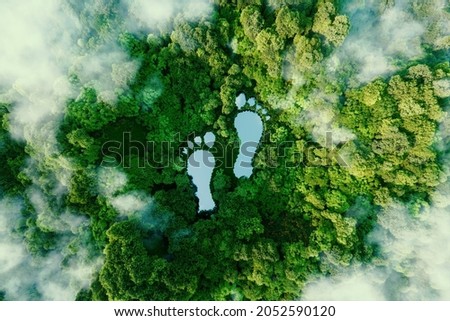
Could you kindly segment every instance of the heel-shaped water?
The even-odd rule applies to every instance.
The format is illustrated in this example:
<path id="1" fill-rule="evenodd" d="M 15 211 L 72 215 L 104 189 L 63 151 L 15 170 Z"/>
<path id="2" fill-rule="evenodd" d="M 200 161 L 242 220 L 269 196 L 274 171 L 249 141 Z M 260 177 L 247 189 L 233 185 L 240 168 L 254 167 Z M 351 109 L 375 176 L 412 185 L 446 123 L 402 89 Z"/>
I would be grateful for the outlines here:
<path id="1" fill-rule="evenodd" d="M 192 177 L 192 182 L 198 188 L 195 194 L 199 201 L 199 212 L 206 211 L 210 211 L 214 209 L 216 205 L 212 197 L 211 189 L 210 185 L 213 173 L 216 163 L 215 157 L 210 151 L 201 149 L 192 153 L 188 159 L 187 169 L 188 175 Z M 215 142 L 215 135 L 209 131 L 203 138 L 197 137 L 193 140 L 199 147 L 204 142 L 206 148 L 211 148 Z M 193 149 L 195 145 L 191 142 L 188 142 L 189 149 Z"/>
<path id="2" fill-rule="evenodd" d="M 255 156 L 257 148 L 261 140 L 263 132 L 263 123 L 261 118 L 257 113 L 250 111 L 245 111 L 238 114 L 235 119 L 234 124 L 240 140 L 240 144 L 239 153 L 233 169 L 234 173 L 237 178 L 245 177 L 250 178 L 253 172 L 253 160 Z"/>
<path id="3" fill-rule="evenodd" d="M 196 195 L 199 201 L 199 212 L 204 211 L 209 211 L 215 209 L 215 203 L 212 196 L 210 185 L 211 180 L 213 172 L 215 165 L 215 160 L 213 155 L 211 152 L 204 150 L 197 150 L 189 157 L 188 162 L 188 173 L 192 178 L 193 183 L 197 188 Z"/>

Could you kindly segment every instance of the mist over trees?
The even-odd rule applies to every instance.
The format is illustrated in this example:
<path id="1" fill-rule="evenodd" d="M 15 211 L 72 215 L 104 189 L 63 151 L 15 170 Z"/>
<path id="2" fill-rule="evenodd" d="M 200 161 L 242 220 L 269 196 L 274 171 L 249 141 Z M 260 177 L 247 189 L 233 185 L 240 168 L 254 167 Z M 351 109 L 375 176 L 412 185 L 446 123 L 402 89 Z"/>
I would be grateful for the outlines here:
<path id="1" fill-rule="evenodd" d="M 246 300 L 344 299 L 366 275 L 372 278 L 359 294 L 361 298 L 392 299 L 449 299 L 450 291 L 431 276 L 449 261 L 436 265 L 428 263 L 425 251 L 402 251 L 416 234 L 418 247 L 427 233 L 438 233 L 426 249 L 437 250 L 444 235 L 439 225 L 448 226 L 448 115 L 450 78 L 448 13 L 444 3 L 429 1 L 369 2 L 365 8 L 356 1 L 315 0 L 225 1 L 123 1 L 98 0 L 85 3 L 55 0 L 48 3 L 49 16 L 43 14 L 37 23 L 27 19 L 31 11 L 7 1 L 0 6 L 0 12 L 14 13 L 21 17 L 16 25 L 0 17 L 0 25 L 22 40 L 14 44 L 2 39 L 10 48 L 0 55 L 0 96 L 0 163 L 0 300 Z M 192 137 L 213 131 L 220 146 L 240 146 L 234 124 L 237 111 L 235 97 L 244 92 L 266 108 L 271 118 L 264 123 L 264 136 L 254 160 L 254 175 L 238 180 L 229 165 L 236 155 L 217 149 L 210 152 L 224 160 L 215 167 L 210 185 L 216 209 L 199 215 L 195 189 L 187 172 L 182 151 Z M 43 67 L 34 74 L 36 64 L 20 54 L 29 49 L 23 31 L 36 28 L 36 43 L 30 43 Z M 415 286 L 404 287 L 406 296 L 397 290 L 406 278 Z M 426 268 L 429 282 L 419 278 L 422 265 Z M 61 26 L 62 37 L 50 32 L 54 25 Z M 398 265 L 416 260 L 418 264 L 399 269 Z M 397 40 L 387 45 L 386 34 Z M 42 4 L 33 0 L 31 9 Z"/>

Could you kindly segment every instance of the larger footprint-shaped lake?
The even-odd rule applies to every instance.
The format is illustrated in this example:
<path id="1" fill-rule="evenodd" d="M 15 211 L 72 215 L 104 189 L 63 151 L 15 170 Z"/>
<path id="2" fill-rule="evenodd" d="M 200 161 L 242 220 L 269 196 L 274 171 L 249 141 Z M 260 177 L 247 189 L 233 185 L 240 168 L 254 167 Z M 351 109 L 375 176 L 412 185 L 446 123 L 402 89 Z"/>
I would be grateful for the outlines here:
<path id="1" fill-rule="evenodd" d="M 237 131 L 240 143 L 239 153 L 233 168 L 234 173 L 237 178 L 243 177 L 250 178 L 253 172 L 253 165 L 252 165 L 255 154 L 262 137 L 263 131 L 263 122 L 259 114 L 254 111 L 248 110 L 246 111 L 239 112 L 235 119 L 234 125 Z M 246 101 L 246 94 L 242 93 L 236 97 L 236 107 L 240 110 L 247 105 L 252 109 L 256 104 L 256 99 L 252 97 Z M 255 109 L 263 114 L 267 112 L 263 109 L 261 111 L 261 105 L 257 105 Z"/>

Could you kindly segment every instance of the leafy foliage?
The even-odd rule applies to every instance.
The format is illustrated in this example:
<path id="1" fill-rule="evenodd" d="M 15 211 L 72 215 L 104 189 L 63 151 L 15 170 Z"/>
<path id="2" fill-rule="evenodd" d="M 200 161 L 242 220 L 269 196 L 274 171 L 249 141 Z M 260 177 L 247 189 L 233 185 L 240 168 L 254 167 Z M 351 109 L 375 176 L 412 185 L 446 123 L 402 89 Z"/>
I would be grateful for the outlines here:
<path id="1" fill-rule="evenodd" d="M 421 204 L 429 201 L 430 192 L 438 185 L 442 169 L 435 144 L 436 132 L 443 117 L 443 97 L 436 96 L 436 82 L 450 75 L 448 64 L 412 64 L 409 68 L 383 79 L 377 79 L 358 88 L 348 88 L 345 79 L 329 79 L 323 61 L 344 41 L 349 29 L 348 17 L 339 14 L 337 1 L 321 0 L 220 1 L 213 18 L 194 22 L 178 18 L 171 33 L 163 36 L 120 33 L 117 41 L 128 53 L 130 60 L 140 61 L 136 76 L 124 66 L 111 66 L 117 87 L 117 102 L 105 102 L 91 85 L 81 86 L 77 99 L 69 99 L 58 135 L 62 155 L 72 160 L 67 190 L 59 202 L 90 219 L 92 237 L 104 253 L 104 264 L 90 289 L 79 293 L 77 300 L 292 300 L 298 298 L 305 283 L 312 274 L 329 273 L 354 261 L 368 262 L 377 254 L 375 248 L 365 240 L 375 224 L 378 211 L 391 202 L 398 201 L 409 203 L 412 214 L 417 215 Z M 198 215 L 194 191 L 181 159 L 187 139 L 210 129 L 217 134 L 217 141 L 224 146 L 234 146 L 238 141 L 232 122 L 236 114 L 235 99 L 239 92 L 249 93 L 267 108 L 272 117 L 265 125 L 266 139 L 258 148 L 254 175 L 249 179 L 236 179 L 224 162 L 215 169 L 211 186 L 217 208 L 206 216 Z M 22 195 L 32 180 L 23 170 L 26 157 L 33 154 L 33 149 L 10 138 L 8 131 L 11 106 L 3 104 L 0 108 L 3 124 L 0 134 L 0 160 L 6 169 L 0 172 L 1 192 Z M 311 97 L 332 95 L 333 122 L 356 136 L 347 143 L 333 143 L 333 147 L 320 145 L 304 115 L 315 107 Z M 36 213 L 29 209 L 21 229 L 30 252 L 41 256 L 55 247 L 54 233 L 39 224 Z M 114 1 L 91 17 L 84 15 L 88 28 L 82 32 L 90 36 L 88 46 L 95 47 L 112 27 L 119 10 Z M 127 179 L 121 190 L 106 194 L 98 190 L 98 171 L 105 164 L 121 167 Z M 136 214 L 121 214 L 110 199 L 136 191 L 151 195 L 150 206 Z M 341 166 L 332 150 L 342 148 L 350 157 L 348 167 Z M 73 9 L 81 15 L 84 9 L 71 1 Z M 50 168 L 45 168 L 39 174 L 42 182 Z M 212 151 L 224 159 L 235 157 Z M 107 147 L 107 142 L 116 142 L 121 145 Z"/>

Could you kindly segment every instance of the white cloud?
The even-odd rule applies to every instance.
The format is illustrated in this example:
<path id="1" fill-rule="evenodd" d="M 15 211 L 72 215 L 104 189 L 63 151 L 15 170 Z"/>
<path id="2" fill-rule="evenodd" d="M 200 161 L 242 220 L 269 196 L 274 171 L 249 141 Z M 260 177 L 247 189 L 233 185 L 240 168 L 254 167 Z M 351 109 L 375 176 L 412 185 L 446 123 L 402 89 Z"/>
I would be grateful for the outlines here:
<path id="1" fill-rule="evenodd" d="M 450 78 L 445 78 L 447 79 L 442 79 L 438 80 L 433 83 L 435 95 L 441 98 L 445 98 L 450 97 Z"/>
<path id="2" fill-rule="evenodd" d="M 383 45 L 383 47 L 387 54 L 392 55 L 399 54 L 408 58 L 422 55 L 421 41 L 421 37 L 425 31 L 424 26 L 417 21 L 408 13 L 408 9 L 399 5 L 397 5 L 386 10 L 381 16 L 379 22 L 380 39 L 377 40 Z"/>
<path id="3" fill-rule="evenodd" d="M 71 44 L 78 29 L 78 23 L 74 17 L 61 10 L 59 1 L 53 0 L 44 2 L 35 0 L 20 3 L 16 1 L 2 1 L 0 5 L 0 47 L 0 92 L 6 93 L 0 99 L 15 102 L 15 107 L 11 116 L 12 131 L 16 138 L 24 138 L 26 132 L 36 131 L 43 122 L 51 121 L 53 117 L 61 111 L 61 106 L 69 93 L 69 88 L 66 75 L 67 68 L 70 62 L 67 58 L 72 55 Z"/>
<path id="4" fill-rule="evenodd" d="M 0 48 L 0 100 L 15 104 L 10 116 L 10 130 L 14 138 L 24 140 L 37 146 L 52 146 L 54 152 L 57 145 L 54 138 L 65 109 L 67 98 L 75 98 L 79 93 L 69 84 L 68 77 L 69 73 L 76 73 L 82 85 L 90 85 L 94 87 L 103 101 L 115 104 L 117 95 L 127 88 L 133 79 L 140 65 L 139 61 L 131 60 L 116 41 L 121 26 L 112 34 L 91 46 L 84 46 L 83 31 L 80 19 L 67 9 L 63 0 L 52 0 L 46 1 L 32 0 L 25 3 L 7 0 L 0 2 Z M 84 11 L 97 11 L 101 9 L 101 4 L 97 2 L 85 6 Z"/>
<path id="5" fill-rule="evenodd" d="M 99 193 L 104 196 L 111 197 L 115 193 L 121 190 L 127 183 L 127 177 L 125 173 L 114 167 L 100 167 L 98 170 L 98 183 Z"/>
<path id="6" fill-rule="evenodd" d="M 19 199 L 3 198 L 0 202 L 0 290 L 6 291 L 6 299 L 11 300 L 73 300 L 80 289 L 89 287 L 94 274 L 102 264 L 102 256 L 94 255 L 86 249 L 81 249 L 69 257 L 66 253 L 70 253 L 69 244 L 77 244 L 83 241 L 84 234 L 88 227 L 86 221 L 82 227 L 77 219 L 63 215 L 59 218 L 50 216 L 56 226 L 67 226 L 67 229 L 58 231 L 57 249 L 43 256 L 38 255 L 34 256 L 28 252 L 20 232 L 16 230 L 24 223 L 21 215 L 22 203 Z"/>
<path id="7" fill-rule="evenodd" d="M 354 264 L 331 277 L 324 277 L 311 281 L 305 289 L 302 299 L 309 300 L 345 300 L 349 299 L 364 300 L 450 300 L 450 271 L 448 267 L 450 263 L 450 218 L 448 185 L 444 184 L 433 196 L 433 206 L 427 208 L 417 217 L 412 217 L 404 205 L 393 204 L 378 215 L 378 225 L 369 237 L 374 243 L 379 245 L 381 253 L 381 258 L 374 261 L 369 265 Z"/>
<path id="8" fill-rule="evenodd" d="M 328 67 L 331 72 L 337 72 L 341 69 L 343 64 L 352 64 L 356 69 L 358 82 L 369 82 L 377 77 L 397 71 L 399 59 L 409 60 L 422 57 L 424 53 L 422 47 L 426 27 L 424 23 L 416 19 L 411 13 L 409 1 L 396 1 L 393 5 L 383 9 L 379 1 L 366 1 L 365 6 L 361 6 L 359 1 L 351 1 L 346 4 L 344 11 L 349 17 L 351 26 L 349 34 L 342 47 L 338 49 L 334 55 L 328 59 Z"/>
<path id="9" fill-rule="evenodd" d="M 19 244 L 9 243 L 0 241 L 0 274 L 6 273 L 17 267 L 26 257 L 26 253 L 23 247 Z"/>
<path id="10" fill-rule="evenodd" d="M 15 1 L 7 0 L 1 2 L 0 18 L 0 27 L 2 31 L 0 35 L 0 45 L 2 49 L 0 53 L 0 86 L 10 85 L 17 82 L 19 87 L 34 91 L 36 87 L 50 86 L 65 72 L 57 63 L 58 59 L 68 55 L 64 50 L 70 45 L 72 34 L 72 30 L 77 28 L 77 21 L 71 16 L 60 10 L 59 1 L 55 0 L 44 1 L 33 0 L 22 3 Z"/>
<path id="11" fill-rule="evenodd" d="M 322 300 L 349 301 L 368 300 L 384 300 L 385 298 L 382 289 L 380 287 L 375 273 L 368 273 L 363 269 L 359 269 L 341 278 L 337 277 L 332 279 L 323 278 L 310 284 L 305 290 L 302 297 L 303 300 L 319 301 Z"/>
<path id="12" fill-rule="evenodd" d="M 69 232 L 76 234 L 83 224 L 87 224 L 87 220 L 81 216 L 72 214 L 68 209 L 64 209 L 59 208 L 55 211 L 50 204 L 50 200 L 45 196 L 43 192 L 36 187 L 30 187 L 27 191 L 27 196 L 37 215 L 37 223 L 40 228 L 49 231 L 65 233 L 63 232 Z"/>
<path id="13" fill-rule="evenodd" d="M 336 121 L 336 107 L 338 103 L 338 99 L 337 95 L 325 94 L 315 90 L 305 101 L 303 107 L 305 108 L 300 112 L 299 121 L 311 134 L 315 142 L 319 143 L 324 147 L 332 147 L 340 143 L 346 142 L 355 139 L 355 135 L 349 130 L 339 125 Z"/>
<path id="14" fill-rule="evenodd" d="M 201 18 L 205 18 L 211 15 L 213 7 L 212 1 L 206 0 L 168 0 L 164 1 L 154 0 L 134 0 L 129 5 L 128 11 L 130 15 L 127 20 L 127 27 L 131 30 L 141 30 L 154 31 L 159 30 L 163 32 L 170 32 L 172 28 L 173 19 L 179 15 L 189 21 L 201 20 Z"/>
<path id="15" fill-rule="evenodd" d="M 131 60 L 125 52 L 119 47 L 117 43 L 113 42 L 111 43 L 106 43 L 82 55 L 75 58 L 73 64 L 70 68 L 70 72 L 76 74 L 83 85 L 88 85 L 95 88 L 100 99 L 105 102 L 114 105 L 117 99 L 117 95 L 126 90 L 134 78 L 140 66 L 140 62 L 136 60 Z"/>
<path id="16" fill-rule="evenodd" d="M 202 18 L 207 17 L 211 14 L 213 6 L 212 1 L 206 0 L 167 0 L 163 2 L 156 0 L 134 0 L 129 5 L 129 9 L 130 15 L 127 22 L 127 26 L 132 30 L 146 29 L 151 31 L 158 29 L 162 31 L 170 31 L 173 18 L 180 15 L 191 22 Z"/>
<path id="17" fill-rule="evenodd" d="M 99 39 L 84 39 L 91 36 L 84 25 L 86 18 L 95 16 L 94 12 L 104 10 L 104 1 L 95 1 L 83 5 L 73 4 L 85 18 L 77 17 L 66 8 L 67 3 L 61 0 L 32 0 L 25 2 L 6 0 L 0 2 L 0 102 L 10 102 L 13 106 L 9 117 L 11 137 L 25 142 L 30 155 L 23 172 L 31 179 L 32 185 L 25 192 L 35 213 L 38 227 L 55 233 L 57 241 L 54 249 L 44 256 L 35 256 L 28 252 L 22 231 L 16 231 L 16 227 L 24 224 L 21 201 L 6 199 L 0 200 L 0 290 L 6 290 L 6 298 L 13 300 L 43 299 L 48 300 L 73 300 L 80 289 L 88 287 L 94 274 L 102 264 L 102 255 L 91 249 L 89 237 L 89 219 L 64 207 L 64 198 L 70 187 L 71 174 L 75 166 L 70 159 L 62 156 L 56 138 L 66 107 L 66 99 L 78 96 L 81 87 L 87 85 L 93 86 L 103 101 L 114 104 L 118 94 L 127 89 L 139 68 L 141 62 L 131 59 L 116 42 L 118 34 L 122 31 L 122 25 L 118 25 L 109 35 L 102 34 Z M 154 219 L 147 215 L 153 199 L 144 193 L 131 193 L 115 196 L 127 183 L 126 174 L 101 168 L 99 172 L 99 192 L 110 199 L 112 205 L 123 215 L 137 215 L 145 226 L 163 225 L 166 218 Z M 193 20 L 205 16 L 212 7 L 205 1 L 173 1 L 168 3 L 135 1 L 135 13 L 145 20 L 143 24 L 150 26 L 155 19 L 161 22 L 168 17 L 183 15 L 186 19 Z M 68 81 L 68 75 L 76 73 L 80 82 L 78 89 Z M 162 6 L 157 9 L 167 11 L 167 15 L 159 13 L 150 20 L 146 19 L 154 14 L 155 5 Z M 140 22 L 134 20 L 134 28 Z M 147 11 L 141 11 L 143 5 Z"/>
<path id="18" fill-rule="evenodd" d="M 124 194 L 111 198 L 110 202 L 113 206 L 121 215 L 128 216 L 135 214 L 144 210 L 150 206 L 152 202 L 151 198 L 143 193 L 133 192 L 132 193 Z"/>
<path id="19" fill-rule="evenodd" d="M 158 1 L 152 1 L 136 0 L 131 3 L 130 7 L 130 11 L 135 17 L 139 19 L 141 23 L 151 26 L 154 24 L 162 22 L 166 22 L 173 17 L 175 9 L 176 2 L 172 1 L 163 1 L 165 2 Z"/>

